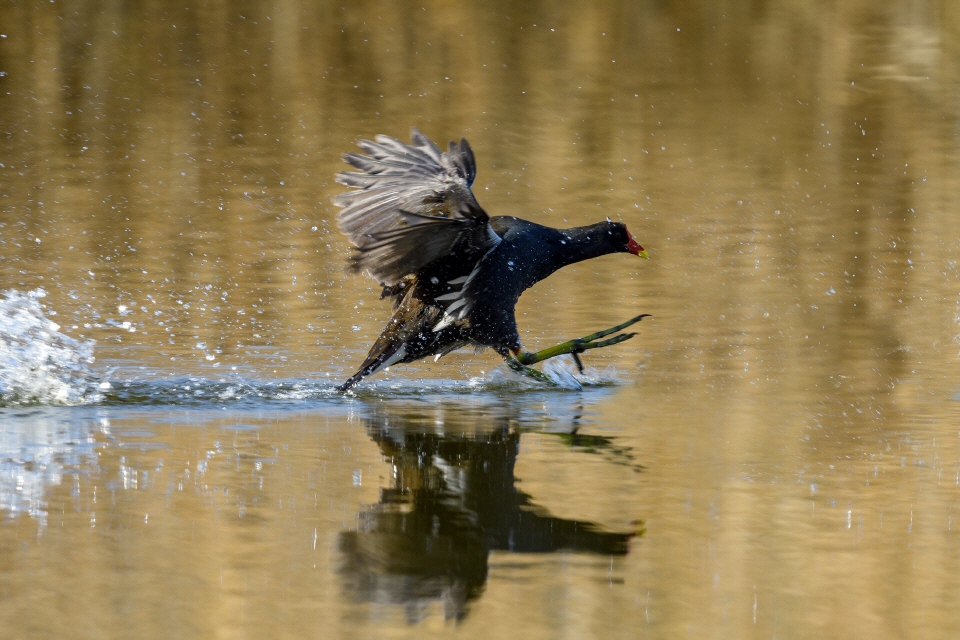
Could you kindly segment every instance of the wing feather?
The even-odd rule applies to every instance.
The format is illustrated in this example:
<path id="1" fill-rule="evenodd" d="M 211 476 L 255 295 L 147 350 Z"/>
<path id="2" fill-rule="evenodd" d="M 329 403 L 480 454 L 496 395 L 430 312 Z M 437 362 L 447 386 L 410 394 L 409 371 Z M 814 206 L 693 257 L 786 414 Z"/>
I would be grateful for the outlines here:
<path id="1" fill-rule="evenodd" d="M 438 218 L 434 221 L 394 229 L 375 236 L 375 241 L 366 245 L 352 256 L 350 265 L 353 269 L 365 271 L 382 283 L 391 283 L 396 274 L 415 274 L 424 268 L 434 260 L 433 256 L 450 254 L 455 248 L 469 238 L 475 225 L 468 221 Z"/>
<path id="2" fill-rule="evenodd" d="M 343 160 L 358 171 L 338 173 L 336 181 L 355 189 L 338 195 L 333 202 L 342 209 L 338 217 L 338 224 L 357 248 L 350 260 L 351 267 L 368 273 L 386 287 L 393 287 L 406 276 L 417 273 L 436 260 L 455 252 L 461 253 L 471 266 L 501 240 L 490 228 L 488 216 L 476 200 L 470 188 L 476 176 L 476 164 L 472 150 L 466 139 L 451 143 L 444 153 L 415 127 L 411 133 L 411 146 L 386 135 L 376 135 L 374 141 L 364 140 L 357 144 L 365 153 L 346 153 Z"/>

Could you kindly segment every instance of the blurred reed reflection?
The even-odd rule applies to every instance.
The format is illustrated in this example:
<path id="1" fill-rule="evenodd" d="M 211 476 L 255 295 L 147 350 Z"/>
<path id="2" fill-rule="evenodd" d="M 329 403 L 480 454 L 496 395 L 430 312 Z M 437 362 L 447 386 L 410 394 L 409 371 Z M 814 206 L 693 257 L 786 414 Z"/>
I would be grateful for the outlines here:
<path id="1" fill-rule="evenodd" d="M 628 542 L 637 532 L 607 532 L 590 522 L 554 517 L 534 503 L 530 496 L 517 488 L 514 471 L 520 444 L 520 407 L 509 402 L 492 412 L 449 402 L 433 408 L 423 404 L 379 403 L 364 404 L 361 421 L 393 470 L 389 486 L 381 489 L 379 502 L 360 513 L 358 530 L 340 533 L 341 568 L 346 592 L 356 599 L 376 603 L 402 605 L 411 623 L 431 614 L 434 602 L 439 602 L 446 619 L 461 619 L 468 614 L 468 604 L 482 594 L 488 573 L 488 556 L 492 550 L 516 553 L 549 553 L 559 551 L 619 556 L 628 554 Z M 574 415 L 569 425 L 554 425 L 552 434 L 573 447 L 589 446 L 593 452 L 617 449 L 611 439 L 592 435 L 581 442 L 576 434 L 578 415 Z"/>
<path id="2" fill-rule="evenodd" d="M 415 619 L 438 602 L 470 637 L 635 637 L 960 637 L 958 561 L 960 269 L 960 3 L 916 0 L 812 2 L 798 0 L 515 2 L 203 0 L 194 3 L 66 1 L 0 3 L 0 259 L 0 290 L 45 288 L 45 312 L 70 338 L 96 340 L 97 371 L 113 384 L 106 400 L 143 405 L 112 422 L 134 432 L 151 433 L 172 403 L 214 410 L 223 427 L 161 429 L 153 440 L 170 451 L 114 446 L 100 425 L 4 410 L 0 439 L 0 508 L 15 515 L 0 532 L 0 627 L 39 637 L 120 635 L 132 623 L 157 637 L 300 636 L 307 627 L 346 637 L 402 634 L 376 618 L 358 621 L 370 602 L 401 602 Z M 355 365 L 390 313 L 370 280 L 343 274 L 348 244 L 335 226 L 332 177 L 358 138 L 383 133 L 403 138 L 414 124 L 439 142 L 465 135 L 478 154 L 477 198 L 486 210 L 559 227 L 622 218 L 652 255 L 641 267 L 613 259 L 567 270 L 525 293 L 517 309 L 524 343 L 544 347 L 644 312 L 654 315 L 641 337 L 589 357 L 588 366 L 614 369 L 619 382 L 597 400 L 591 422 L 564 408 L 546 450 L 516 457 L 517 435 L 551 428 L 536 413 L 560 397 L 465 384 L 495 366 L 495 357 L 469 353 L 395 369 L 354 399 L 367 433 L 357 432 L 348 405 L 313 392 Z M 571 546 L 624 559 L 623 589 L 571 568 L 558 553 L 535 570 L 498 570 L 496 555 L 511 546 Z M 639 552 L 616 556 L 637 513 L 649 524 Z M 432 388 L 431 404 L 412 403 L 422 377 L 454 384 Z M 271 422 L 276 402 L 320 414 Z M 446 401 L 458 396 L 487 397 L 480 407 Z M 574 424 L 618 439 L 586 440 Z M 130 468 L 140 472 L 137 488 L 123 484 Z M 648 470 L 637 475 L 628 442 Z M 430 635 L 428 619 L 408 633 Z"/>

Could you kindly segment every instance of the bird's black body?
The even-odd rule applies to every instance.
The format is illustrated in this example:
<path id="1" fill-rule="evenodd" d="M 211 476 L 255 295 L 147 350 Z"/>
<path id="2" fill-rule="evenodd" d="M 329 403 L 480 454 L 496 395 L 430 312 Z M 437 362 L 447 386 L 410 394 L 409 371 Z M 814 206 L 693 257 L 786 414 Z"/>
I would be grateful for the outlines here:
<path id="1" fill-rule="evenodd" d="M 415 361 L 433 355 L 438 357 L 463 346 L 490 347 L 506 358 L 521 349 L 514 308 L 522 292 L 566 265 L 615 252 L 643 253 L 623 224 L 608 221 L 569 229 L 556 229 L 508 216 L 488 217 L 468 190 L 476 171 L 472 153 L 465 139 L 443 154 L 415 129 L 413 146 L 379 135 L 376 143 L 360 143 L 370 157 L 352 153 L 344 158 L 365 173 L 339 174 L 340 181 L 365 190 L 345 193 L 336 203 L 345 208 L 339 222 L 359 247 L 352 261 L 355 269 L 367 270 L 385 286 L 383 296 L 394 299 L 394 314 L 356 374 L 339 387 L 343 392 L 364 377 L 390 365 Z"/>

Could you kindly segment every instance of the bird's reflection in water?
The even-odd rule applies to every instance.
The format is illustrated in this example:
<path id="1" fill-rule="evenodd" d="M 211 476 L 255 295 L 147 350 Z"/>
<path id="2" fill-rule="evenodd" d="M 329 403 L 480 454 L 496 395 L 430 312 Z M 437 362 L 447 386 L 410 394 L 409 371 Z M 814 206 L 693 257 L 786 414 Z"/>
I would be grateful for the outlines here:
<path id="1" fill-rule="evenodd" d="M 592 523 L 554 517 L 534 505 L 530 496 L 516 489 L 514 471 L 522 429 L 518 428 L 518 416 L 501 406 L 491 415 L 491 406 L 479 411 L 461 406 L 401 406 L 368 405 L 363 420 L 369 434 L 394 466 L 391 487 L 382 490 L 379 502 L 360 513 L 358 530 L 341 533 L 342 573 L 346 590 L 355 600 L 402 605 L 410 622 L 419 621 L 438 601 L 447 619 L 463 619 L 469 602 L 481 594 L 488 574 L 488 554 L 492 549 L 531 554 L 567 550 L 608 555 L 626 555 L 629 539 L 637 533 L 605 533 Z"/>

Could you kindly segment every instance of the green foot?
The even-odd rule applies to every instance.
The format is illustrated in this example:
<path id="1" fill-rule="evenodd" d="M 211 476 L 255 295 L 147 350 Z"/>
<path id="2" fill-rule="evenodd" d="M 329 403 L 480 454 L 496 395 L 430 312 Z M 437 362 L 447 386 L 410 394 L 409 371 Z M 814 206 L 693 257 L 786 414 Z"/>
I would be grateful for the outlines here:
<path id="1" fill-rule="evenodd" d="M 508 367 L 517 374 L 530 378 L 550 386 L 559 386 L 545 374 L 538 370 L 525 365 L 515 358 L 510 357 L 504 359 Z"/>
<path id="2" fill-rule="evenodd" d="M 615 345 L 634 337 L 637 333 L 630 333 L 620 334 L 605 340 L 600 339 L 620 331 L 650 316 L 650 314 L 641 314 L 619 325 L 536 352 L 520 352 L 516 358 L 504 357 L 506 362 L 510 369 L 522 375 L 550 384 L 555 385 L 545 374 L 528 366 L 560 355 L 571 354 L 576 362 L 579 372 L 583 373 L 583 366 L 578 354 L 582 353 L 588 350 Z"/>

